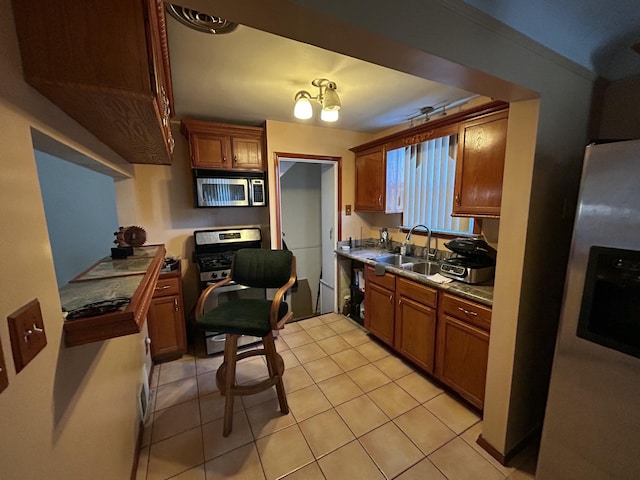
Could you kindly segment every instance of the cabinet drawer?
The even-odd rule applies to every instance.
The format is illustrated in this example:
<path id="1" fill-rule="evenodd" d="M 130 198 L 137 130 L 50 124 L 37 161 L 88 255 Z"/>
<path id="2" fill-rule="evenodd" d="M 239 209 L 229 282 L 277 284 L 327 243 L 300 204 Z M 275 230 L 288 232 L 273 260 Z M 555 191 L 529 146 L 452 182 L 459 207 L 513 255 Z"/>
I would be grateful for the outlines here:
<path id="1" fill-rule="evenodd" d="M 379 285 L 389 290 L 394 291 L 395 289 L 395 275 L 388 273 L 383 274 L 385 275 L 376 275 L 374 267 L 367 265 L 365 268 L 365 281 L 373 283 Z"/>
<path id="2" fill-rule="evenodd" d="M 491 309 L 465 299 L 447 294 L 443 294 L 441 300 L 441 310 L 446 314 L 482 328 L 489 331 L 491 322 Z"/>
<path id="3" fill-rule="evenodd" d="M 180 278 L 178 277 L 164 278 L 160 277 L 158 281 L 154 291 L 153 297 L 159 297 L 171 295 L 179 295 L 180 291 Z"/>
<path id="4" fill-rule="evenodd" d="M 403 278 L 397 278 L 397 288 L 396 293 L 409 298 L 419 303 L 435 308 L 437 301 L 437 291 L 434 289 L 427 286 L 410 281 Z"/>

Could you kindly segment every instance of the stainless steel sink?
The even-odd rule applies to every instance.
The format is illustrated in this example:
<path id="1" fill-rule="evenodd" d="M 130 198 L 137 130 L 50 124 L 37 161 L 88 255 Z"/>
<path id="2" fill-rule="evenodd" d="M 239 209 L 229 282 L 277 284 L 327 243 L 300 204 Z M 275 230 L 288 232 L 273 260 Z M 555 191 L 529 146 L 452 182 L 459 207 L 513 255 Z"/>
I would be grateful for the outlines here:
<path id="1" fill-rule="evenodd" d="M 423 261 L 421 259 L 398 254 L 390 254 L 386 255 L 382 255 L 374 258 L 374 261 L 391 265 L 399 267 L 403 265 L 410 264 L 415 264 Z"/>
<path id="2" fill-rule="evenodd" d="M 374 258 L 373 260 L 377 262 L 393 266 L 425 275 L 432 275 L 440 272 L 440 263 L 426 260 L 421 258 L 413 257 L 397 254 L 390 254 L 386 255 L 382 255 Z"/>
<path id="3" fill-rule="evenodd" d="M 413 264 L 413 267 L 409 269 L 417 273 L 428 275 L 432 275 L 440 272 L 440 263 L 436 262 L 429 261 L 427 262 Z"/>

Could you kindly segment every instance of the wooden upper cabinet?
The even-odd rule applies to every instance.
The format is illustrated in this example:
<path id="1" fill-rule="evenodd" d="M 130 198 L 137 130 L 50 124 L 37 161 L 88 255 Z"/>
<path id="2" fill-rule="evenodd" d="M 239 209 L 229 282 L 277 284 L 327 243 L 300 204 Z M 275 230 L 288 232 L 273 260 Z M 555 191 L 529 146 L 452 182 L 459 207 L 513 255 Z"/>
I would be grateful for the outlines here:
<path id="1" fill-rule="evenodd" d="M 264 127 L 252 127 L 194 120 L 182 120 L 181 125 L 181 131 L 189 140 L 192 168 L 224 170 L 266 170 L 264 163 L 265 154 Z"/>
<path id="2" fill-rule="evenodd" d="M 370 211 L 383 212 L 385 209 L 385 189 L 386 185 L 385 148 L 383 144 L 369 149 L 355 152 L 355 202 L 354 209 L 357 211 Z"/>
<path id="3" fill-rule="evenodd" d="M 46 0 L 14 1 L 13 8 L 25 79 L 30 84 L 126 160 L 133 163 L 171 164 L 174 143 L 169 122 L 174 110 L 164 7 L 163 0 L 60 0 L 53 2 Z"/>
<path id="4" fill-rule="evenodd" d="M 486 217 L 490 218 L 499 217 L 501 201 L 508 117 L 508 111 L 504 110 L 462 123 L 459 129 L 458 151 L 456 163 L 456 173 L 453 211 L 452 216 Z"/>

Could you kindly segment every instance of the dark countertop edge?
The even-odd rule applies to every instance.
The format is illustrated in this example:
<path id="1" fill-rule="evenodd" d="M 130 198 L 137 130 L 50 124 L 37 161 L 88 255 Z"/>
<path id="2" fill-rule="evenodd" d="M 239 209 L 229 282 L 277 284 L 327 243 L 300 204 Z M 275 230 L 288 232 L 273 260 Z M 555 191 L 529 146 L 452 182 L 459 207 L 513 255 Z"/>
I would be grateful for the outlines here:
<path id="1" fill-rule="evenodd" d="M 388 265 L 385 265 L 385 269 L 390 273 L 394 274 L 433 288 L 456 295 L 492 308 L 493 298 L 493 286 L 475 285 L 469 285 L 455 280 L 448 283 L 442 284 L 429 280 L 426 275 L 421 274 Z M 334 250 L 337 255 L 364 263 L 373 266 L 377 264 L 371 257 L 390 253 L 382 249 L 358 247 L 360 248 L 353 248 L 347 251 L 340 249 Z"/>

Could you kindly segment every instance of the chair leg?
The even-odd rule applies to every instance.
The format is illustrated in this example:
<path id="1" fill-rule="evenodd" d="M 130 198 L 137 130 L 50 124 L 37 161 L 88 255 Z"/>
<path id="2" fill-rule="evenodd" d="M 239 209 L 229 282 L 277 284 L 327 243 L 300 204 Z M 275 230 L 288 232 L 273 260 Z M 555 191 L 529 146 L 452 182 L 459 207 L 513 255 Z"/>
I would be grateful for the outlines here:
<path id="1" fill-rule="evenodd" d="M 276 350 L 272 331 L 267 336 L 263 337 L 263 341 L 269 373 L 271 377 L 277 376 L 276 388 L 281 412 L 285 415 L 289 413 L 289 409 L 282 377 L 284 368 L 279 368 L 278 355 Z"/>
<path id="2" fill-rule="evenodd" d="M 234 404 L 234 390 L 236 382 L 236 366 L 237 344 L 239 335 L 231 334 L 227 334 L 225 338 L 224 359 L 224 363 L 226 367 L 225 386 L 225 408 L 224 417 L 223 436 L 226 437 L 231 433 L 232 427 Z"/>

